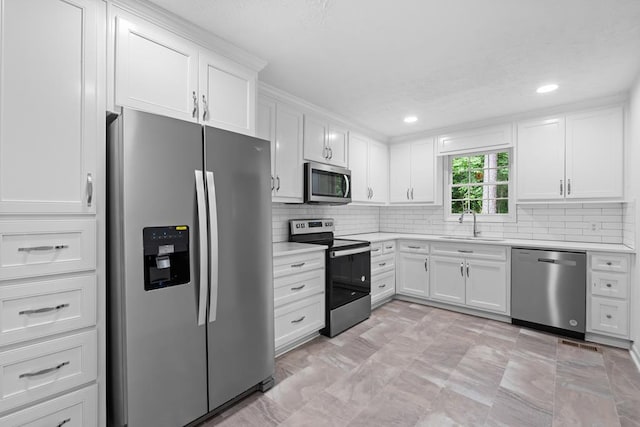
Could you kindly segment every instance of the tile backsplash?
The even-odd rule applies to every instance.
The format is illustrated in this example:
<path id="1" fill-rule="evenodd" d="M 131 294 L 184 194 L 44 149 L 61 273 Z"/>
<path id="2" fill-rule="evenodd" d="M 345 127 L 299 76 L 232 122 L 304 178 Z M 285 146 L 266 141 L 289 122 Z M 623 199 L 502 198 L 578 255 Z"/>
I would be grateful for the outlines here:
<path id="1" fill-rule="evenodd" d="M 507 238 L 625 244 L 630 245 L 635 238 L 634 214 L 636 205 L 627 203 L 530 204 L 517 206 L 516 222 L 498 223 L 477 223 L 482 236 Z M 445 235 L 472 235 L 472 217 L 465 218 L 463 225 L 453 221 L 445 221 L 443 217 L 443 207 L 417 206 L 392 206 L 376 207 L 351 205 L 333 206 L 292 205 L 274 203 L 272 207 L 273 223 L 273 242 L 288 241 L 288 219 L 326 217 L 335 218 L 336 235 L 343 235 L 376 232 L 391 232 Z"/>
<path id="2" fill-rule="evenodd" d="M 273 234 L 273 242 L 280 242 L 288 240 L 289 227 L 288 222 L 291 219 L 332 218 L 335 220 L 335 236 L 343 235 L 376 232 L 380 231 L 379 230 L 380 207 L 376 207 L 347 205 L 338 206 L 314 205 L 303 205 L 272 203 L 272 210 Z"/>

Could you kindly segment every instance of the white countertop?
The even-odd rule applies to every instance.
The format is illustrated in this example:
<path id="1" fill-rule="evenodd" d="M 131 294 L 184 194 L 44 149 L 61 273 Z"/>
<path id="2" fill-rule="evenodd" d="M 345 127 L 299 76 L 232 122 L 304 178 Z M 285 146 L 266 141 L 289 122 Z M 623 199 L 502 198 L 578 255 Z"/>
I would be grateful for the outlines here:
<path id="1" fill-rule="evenodd" d="M 310 252 L 319 251 L 325 251 L 328 247 L 324 245 L 289 242 L 279 242 L 277 243 L 273 243 L 273 256 L 278 256 L 291 255 Z"/>
<path id="2" fill-rule="evenodd" d="M 521 239 L 485 240 L 468 240 L 448 239 L 442 236 L 436 235 L 421 234 L 391 233 L 380 232 L 378 233 L 372 233 L 338 236 L 341 238 L 361 240 L 369 241 L 373 243 L 387 240 L 406 239 L 465 244 L 477 244 L 548 249 L 607 252 L 630 253 L 636 253 L 635 249 L 629 247 L 621 244 L 609 244 L 582 242 L 560 241 L 533 240 Z"/>

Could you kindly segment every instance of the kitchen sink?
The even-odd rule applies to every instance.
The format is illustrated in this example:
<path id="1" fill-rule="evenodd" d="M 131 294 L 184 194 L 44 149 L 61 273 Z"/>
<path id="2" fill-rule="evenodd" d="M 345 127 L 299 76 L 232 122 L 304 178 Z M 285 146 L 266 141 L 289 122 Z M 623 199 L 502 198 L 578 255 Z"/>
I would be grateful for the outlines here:
<path id="1" fill-rule="evenodd" d="M 446 239 L 452 240 L 471 241 L 488 241 L 499 242 L 504 240 L 505 239 L 497 238 L 483 237 L 461 236 L 440 236 L 441 238 Z"/>

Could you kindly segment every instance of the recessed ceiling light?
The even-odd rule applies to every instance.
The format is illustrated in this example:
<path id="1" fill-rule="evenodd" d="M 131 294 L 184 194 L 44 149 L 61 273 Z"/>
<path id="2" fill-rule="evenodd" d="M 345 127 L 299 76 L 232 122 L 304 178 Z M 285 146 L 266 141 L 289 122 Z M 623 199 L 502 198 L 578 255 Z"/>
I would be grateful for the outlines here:
<path id="1" fill-rule="evenodd" d="M 417 121 L 419 119 L 415 116 L 408 116 L 404 118 L 404 122 L 407 123 L 413 123 Z"/>
<path id="2" fill-rule="evenodd" d="M 548 84 L 550 85 L 539 86 L 541 87 L 537 88 L 536 92 L 541 94 L 544 93 L 548 93 L 557 90 L 559 86 L 556 84 Z"/>

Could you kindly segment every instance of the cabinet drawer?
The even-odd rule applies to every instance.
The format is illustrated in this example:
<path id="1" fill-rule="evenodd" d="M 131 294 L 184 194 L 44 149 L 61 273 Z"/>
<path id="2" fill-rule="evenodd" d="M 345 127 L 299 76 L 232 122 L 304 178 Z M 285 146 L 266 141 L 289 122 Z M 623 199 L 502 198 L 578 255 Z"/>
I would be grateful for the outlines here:
<path id="1" fill-rule="evenodd" d="M 394 270 L 395 268 L 395 257 L 394 253 L 389 255 L 384 255 L 371 260 L 371 276 L 373 277 L 377 274 L 387 271 Z"/>
<path id="2" fill-rule="evenodd" d="M 79 271 L 94 270 L 96 265 L 96 236 L 95 219 L 86 220 L 32 221 L 0 222 L 0 280 Z"/>
<path id="3" fill-rule="evenodd" d="M 403 252 L 422 253 L 426 254 L 429 253 L 429 243 L 424 241 L 399 241 L 399 250 Z"/>
<path id="4" fill-rule="evenodd" d="M 325 287 L 325 269 L 318 269 L 308 272 L 300 273 L 281 277 L 274 280 L 274 304 L 276 308 L 288 303 L 302 299 L 318 293 L 324 293 Z"/>
<path id="5" fill-rule="evenodd" d="M 382 243 L 383 249 L 383 253 L 388 254 L 386 253 L 391 253 L 395 252 L 396 244 L 396 242 L 392 240 L 393 241 L 387 241 Z"/>
<path id="6" fill-rule="evenodd" d="M 7 286 L 0 286 L 0 346 L 94 325 L 96 321 L 96 275 L 91 275 L 44 281 L 36 281 L 24 284 Z"/>
<path id="7" fill-rule="evenodd" d="M 431 254 L 437 254 L 451 256 L 480 259 L 503 260 L 507 260 L 507 248 L 502 246 L 496 246 L 472 244 L 433 243 L 431 249 Z"/>
<path id="8" fill-rule="evenodd" d="M 0 425 L 4 427 L 38 427 L 49 426 L 72 427 L 86 427 L 98 425 L 97 414 L 97 385 L 92 386 L 73 392 L 0 418 Z"/>
<path id="9" fill-rule="evenodd" d="M 292 342 L 299 338 L 322 329 L 325 325 L 325 294 L 319 294 L 281 307 L 275 310 L 275 344 L 276 350 L 287 344 Z"/>
<path id="10" fill-rule="evenodd" d="M 379 256 L 383 254 L 383 243 L 381 242 L 377 242 L 375 243 L 371 243 L 371 257 L 373 258 L 377 256 Z"/>
<path id="11" fill-rule="evenodd" d="M 275 278 L 287 275 L 323 268 L 325 264 L 325 252 L 323 249 L 322 251 L 284 256 L 274 258 L 274 276 Z"/>
<path id="12" fill-rule="evenodd" d="M 592 294 L 623 299 L 627 298 L 628 292 L 628 284 L 629 278 L 627 274 L 621 273 L 591 271 L 591 278 L 592 286 L 591 290 Z"/>
<path id="13" fill-rule="evenodd" d="M 7 351 L 0 353 L 0 412 L 34 401 L 89 382 L 96 379 L 97 371 L 97 343 L 95 331 L 89 331 L 66 337 L 52 340 Z"/>
<path id="14" fill-rule="evenodd" d="M 624 272 L 628 272 L 628 256 L 623 254 L 593 253 L 591 256 L 591 269 L 596 270 L 607 271 Z"/>
<path id="15" fill-rule="evenodd" d="M 626 301 L 597 297 L 591 297 L 591 329 L 594 331 L 628 338 L 629 331 L 628 318 L 628 304 Z"/>
<path id="16" fill-rule="evenodd" d="M 395 272 L 391 271 L 377 276 L 372 279 L 371 288 L 371 295 L 372 301 L 376 301 L 381 299 L 381 295 L 391 295 L 395 294 Z"/>

